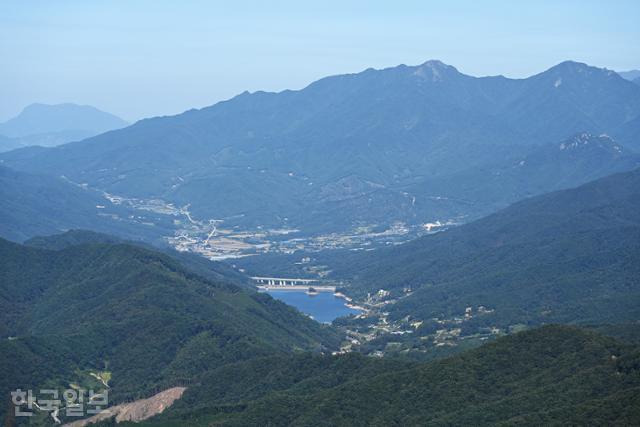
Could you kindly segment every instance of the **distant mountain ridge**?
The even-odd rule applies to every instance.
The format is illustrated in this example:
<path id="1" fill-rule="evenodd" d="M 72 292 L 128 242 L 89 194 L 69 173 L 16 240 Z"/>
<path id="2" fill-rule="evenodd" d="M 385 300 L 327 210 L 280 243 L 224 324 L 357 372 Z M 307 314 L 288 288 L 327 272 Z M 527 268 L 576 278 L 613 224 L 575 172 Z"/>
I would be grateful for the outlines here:
<path id="1" fill-rule="evenodd" d="M 607 134 L 632 151 L 640 148 L 640 87 L 608 70 L 568 61 L 526 79 L 510 79 L 500 76 L 478 78 L 465 75 L 440 61 L 429 61 L 417 66 L 401 66 L 323 78 L 298 91 L 245 93 L 201 110 L 191 110 L 176 116 L 143 120 L 129 127 L 41 153 L 18 151 L 0 156 L 8 166 L 27 171 L 45 171 L 113 193 L 142 198 L 160 198 L 181 205 L 190 204 L 193 214 L 201 218 L 224 218 L 227 224 L 247 227 L 287 225 L 309 231 L 346 230 L 362 224 L 400 221 L 415 223 L 452 218 L 474 218 L 495 210 L 495 201 L 472 203 L 456 201 L 445 183 L 452 178 L 528 155 L 537 146 L 557 143 L 577 133 Z M 496 203 L 501 207 L 515 200 L 509 195 Z M 579 184 L 594 177 L 572 177 L 572 182 Z M 500 179 L 492 189 L 483 188 L 481 192 L 500 191 Z M 546 185 L 536 191 L 550 191 Z M 611 172 L 626 170 L 623 165 Z"/>
<path id="2" fill-rule="evenodd" d="M 619 172 L 631 170 L 640 167 L 640 154 L 627 150 L 607 135 L 603 134 L 598 136 L 583 132 L 574 135 L 562 141 L 533 147 L 524 154 L 449 176 L 441 181 L 436 179 L 430 183 L 431 188 L 479 207 L 484 206 L 483 212 L 490 212 L 505 207 L 514 202 L 529 197 L 557 190 L 572 188 L 587 182 Z M 407 191 L 416 194 L 427 190 L 422 183 L 420 187 L 410 187 Z"/>
<path id="3" fill-rule="evenodd" d="M 619 75 L 624 78 L 631 81 L 637 80 L 640 76 L 640 70 L 635 70 L 636 69 L 633 70 L 618 72 Z"/>
<path id="4" fill-rule="evenodd" d="M 114 115 L 100 110 L 91 106 L 68 103 L 51 105 L 35 103 L 24 108 L 19 115 L 5 122 L 0 124 L 0 134 L 13 139 L 14 145 L 21 146 L 39 145 L 44 146 L 56 146 L 67 142 L 81 140 L 107 131 L 126 127 L 129 123 Z M 4 145 L 0 145 L 1 150 Z"/>
<path id="5" fill-rule="evenodd" d="M 24 145 L 18 140 L 20 139 L 7 137 L 3 135 L 0 135 L 0 152 L 9 151 L 15 149 L 24 147 Z"/>

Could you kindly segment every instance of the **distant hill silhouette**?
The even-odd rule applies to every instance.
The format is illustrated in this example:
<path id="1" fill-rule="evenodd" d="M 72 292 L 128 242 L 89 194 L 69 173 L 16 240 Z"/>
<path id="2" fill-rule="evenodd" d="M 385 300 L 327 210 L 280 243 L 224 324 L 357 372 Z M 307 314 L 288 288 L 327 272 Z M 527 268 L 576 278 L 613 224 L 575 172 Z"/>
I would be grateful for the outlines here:
<path id="1" fill-rule="evenodd" d="M 69 103 L 52 105 L 35 103 L 25 107 L 19 115 L 5 122 L 0 124 L 0 135 L 12 138 L 16 146 L 29 146 L 33 145 L 48 146 L 56 146 L 67 142 L 81 140 L 107 131 L 126 127 L 128 123 L 116 116 L 86 105 L 78 105 Z M 0 143 L 0 150 L 7 151 L 4 146 Z"/>
<path id="2" fill-rule="evenodd" d="M 633 81 L 639 78 L 640 78 L 640 70 L 634 70 L 619 72 L 618 73 L 620 76 L 628 80 Z"/>

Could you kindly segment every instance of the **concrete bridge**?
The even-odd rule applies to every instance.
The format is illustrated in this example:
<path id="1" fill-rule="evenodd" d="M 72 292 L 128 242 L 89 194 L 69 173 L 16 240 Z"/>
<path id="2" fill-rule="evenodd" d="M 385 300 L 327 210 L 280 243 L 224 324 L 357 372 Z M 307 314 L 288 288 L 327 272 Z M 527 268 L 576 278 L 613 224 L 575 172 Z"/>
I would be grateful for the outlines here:
<path id="1" fill-rule="evenodd" d="M 289 278 L 265 277 L 257 277 L 250 277 L 256 285 L 267 286 L 310 286 L 320 282 L 316 279 L 311 279 Z"/>

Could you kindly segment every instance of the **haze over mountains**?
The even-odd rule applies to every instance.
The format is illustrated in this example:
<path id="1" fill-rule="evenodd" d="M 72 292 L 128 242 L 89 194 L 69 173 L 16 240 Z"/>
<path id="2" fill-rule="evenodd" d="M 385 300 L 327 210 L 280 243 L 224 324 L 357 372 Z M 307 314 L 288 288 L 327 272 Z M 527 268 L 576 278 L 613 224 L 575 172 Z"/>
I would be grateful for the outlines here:
<path id="1" fill-rule="evenodd" d="M 225 225 L 248 228 L 285 226 L 311 233 L 349 230 L 362 225 L 385 226 L 399 221 L 417 225 L 438 220 L 466 221 L 494 211 L 524 197 L 574 185 L 637 165 L 635 150 L 640 150 L 640 88 L 612 71 L 568 61 L 527 79 L 509 79 L 502 76 L 475 78 L 438 61 L 428 61 L 418 66 L 402 66 L 322 79 L 299 91 L 245 93 L 205 109 L 188 111 L 180 115 L 143 120 L 127 128 L 49 150 L 19 150 L 0 156 L 5 166 L 33 173 L 49 173 L 117 195 L 145 199 L 157 198 L 181 206 L 188 204 L 195 218 L 224 220 Z M 582 138 L 594 142 L 554 155 L 562 143 L 571 145 L 570 138 Z M 538 168 L 525 165 L 548 160 L 547 170 L 554 170 L 553 178 Z"/>
<path id="2" fill-rule="evenodd" d="M 47 147 L 59 145 L 72 141 L 78 141 L 111 130 L 126 127 L 128 123 L 116 116 L 86 105 L 79 105 L 70 103 L 51 105 L 36 103 L 24 108 L 19 115 L 5 122 L 0 124 L 0 151 L 8 151 L 12 149 L 34 145 Z"/>
<path id="3" fill-rule="evenodd" d="M 95 389 L 108 394 L 110 406 L 180 387 L 179 401 L 155 403 L 158 415 L 143 425 L 531 425 L 564 424 L 633 425 L 640 423 L 640 333 L 640 88 L 625 74 L 568 61 L 525 79 L 468 76 L 438 60 L 324 78 L 299 91 L 246 93 L 204 109 L 150 119 L 56 147 L 27 147 L 0 154 L 0 396 L 18 388 Z M 348 302 L 360 313 L 324 325 L 256 289 L 250 276 L 309 277 Z M 33 107 L 1 127 L 9 134 L 66 135 L 78 122 L 97 127 L 119 126 L 114 118 L 84 107 Z M 45 425 L 61 413 L 39 409 L 28 424 Z M 11 422 L 12 405 L 0 405 L 0 416 Z M 310 300 L 319 292 L 312 281 L 303 291 Z"/>

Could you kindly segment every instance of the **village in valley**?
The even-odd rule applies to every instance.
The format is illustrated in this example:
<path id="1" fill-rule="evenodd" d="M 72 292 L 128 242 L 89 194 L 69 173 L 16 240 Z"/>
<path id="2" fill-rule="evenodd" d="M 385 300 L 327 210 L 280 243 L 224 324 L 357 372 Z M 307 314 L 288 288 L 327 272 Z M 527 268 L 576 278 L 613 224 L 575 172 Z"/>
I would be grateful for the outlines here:
<path id="1" fill-rule="evenodd" d="M 381 289 L 376 293 L 367 295 L 365 299 L 357 303 L 357 307 L 362 309 L 361 313 L 350 317 L 338 319 L 333 323 L 346 329 L 346 339 L 338 354 L 356 351 L 376 357 L 406 354 L 416 358 L 433 357 L 451 352 L 457 347 L 474 347 L 483 342 L 505 334 L 507 332 L 497 327 L 484 327 L 469 333 L 463 331 L 465 324 L 475 318 L 493 313 L 495 311 L 484 306 L 467 307 L 464 312 L 452 317 L 438 317 L 424 320 L 409 316 L 393 320 L 388 308 L 413 292 L 410 288 L 405 288 L 401 297 L 393 297 L 389 291 Z"/>
<path id="2" fill-rule="evenodd" d="M 451 219 L 412 225 L 397 221 L 387 226 L 376 224 L 360 224 L 347 231 L 321 234 L 309 234 L 299 229 L 287 226 L 286 222 L 279 227 L 258 226 L 249 228 L 228 222 L 228 219 L 201 219 L 193 217 L 188 204 L 180 207 L 160 199 L 146 199 L 128 198 L 107 193 L 102 194 L 112 205 L 128 207 L 137 212 L 148 212 L 170 218 L 173 235 L 164 236 L 165 242 L 178 251 L 195 253 L 212 260 L 221 260 L 245 257 L 268 253 L 292 254 L 298 251 L 316 252 L 335 249 L 364 250 L 371 250 L 377 247 L 400 244 L 422 235 L 440 232 L 458 223 Z M 126 219 L 140 221 L 148 225 L 155 225 L 149 219 L 140 214 Z M 100 210 L 104 209 L 103 205 L 95 207 Z"/>

